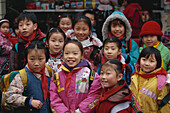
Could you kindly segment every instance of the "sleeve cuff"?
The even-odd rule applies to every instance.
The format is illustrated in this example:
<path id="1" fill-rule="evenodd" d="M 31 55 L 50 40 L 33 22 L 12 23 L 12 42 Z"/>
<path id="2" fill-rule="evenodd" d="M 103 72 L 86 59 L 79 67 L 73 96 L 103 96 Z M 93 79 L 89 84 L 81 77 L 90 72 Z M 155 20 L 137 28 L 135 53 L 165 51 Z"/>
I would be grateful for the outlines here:
<path id="1" fill-rule="evenodd" d="M 25 101 L 25 106 L 28 107 L 29 107 L 29 102 L 31 98 L 29 97 L 27 97 Z"/>

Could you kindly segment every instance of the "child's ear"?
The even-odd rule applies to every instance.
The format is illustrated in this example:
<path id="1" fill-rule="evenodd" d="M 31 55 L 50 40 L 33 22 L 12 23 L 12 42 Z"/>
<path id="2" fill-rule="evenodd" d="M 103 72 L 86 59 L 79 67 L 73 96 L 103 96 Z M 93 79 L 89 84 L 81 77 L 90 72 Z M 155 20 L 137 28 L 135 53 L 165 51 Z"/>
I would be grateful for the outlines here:
<path id="1" fill-rule="evenodd" d="M 123 74 L 121 72 L 119 75 L 118 73 L 117 81 L 119 81 L 123 78 Z"/>
<path id="2" fill-rule="evenodd" d="M 38 25 L 37 24 L 36 22 L 33 26 L 35 27 L 32 29 L 36 30 Z"/>
<path id="3" fill-rule="evenodd" d="M 118 54 L 120 55 L 122 51 L 122 49 L 119 49 Z"/>

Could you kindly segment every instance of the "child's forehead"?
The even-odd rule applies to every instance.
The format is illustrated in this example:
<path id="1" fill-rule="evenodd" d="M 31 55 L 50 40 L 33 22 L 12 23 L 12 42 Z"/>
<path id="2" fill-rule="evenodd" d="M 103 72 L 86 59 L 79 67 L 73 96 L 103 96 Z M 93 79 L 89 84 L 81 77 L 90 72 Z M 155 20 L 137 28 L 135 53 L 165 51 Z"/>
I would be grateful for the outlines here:
<path id="1" fill-rule="evenodd" d="M 155 54 L 147 54 L 146 53 L 145 58 L 150 59 L 155 59 Z"/>
<path id="2" fill-rule="evenodd" d="M 105 71 L 110 70 L 111 71 L 115 71 L 115 70 L 117 66 L 114 64 L 109 63 L 105 63 L 102 67 L 101 69 L 104 69 Z"/>
<path id="3" fill-rule="evenodd" d="M 20 19 L 19 22 L 19 23 L 24 21 L 27 22 L 32 22 L 33 24 L 33 21 L 32 20 L 25 17 L 25 18 Z"/>

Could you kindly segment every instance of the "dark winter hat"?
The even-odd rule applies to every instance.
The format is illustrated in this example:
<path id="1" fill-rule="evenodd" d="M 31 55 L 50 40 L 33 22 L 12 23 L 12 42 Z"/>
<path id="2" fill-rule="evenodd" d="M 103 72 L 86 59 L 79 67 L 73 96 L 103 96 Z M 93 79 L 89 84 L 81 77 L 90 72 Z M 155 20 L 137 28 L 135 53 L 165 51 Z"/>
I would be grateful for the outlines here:
<path id="1" fill-rule="evenodd" d="M 160 25 L 156 22 L 154 21 L 149 21 L 145 23 L 144 23 L 142 27 L 141 31 L 139 35 L 141 37 L 145 35 L 157 35 L 162 36 L 163 34 L 161 31 Z"/>

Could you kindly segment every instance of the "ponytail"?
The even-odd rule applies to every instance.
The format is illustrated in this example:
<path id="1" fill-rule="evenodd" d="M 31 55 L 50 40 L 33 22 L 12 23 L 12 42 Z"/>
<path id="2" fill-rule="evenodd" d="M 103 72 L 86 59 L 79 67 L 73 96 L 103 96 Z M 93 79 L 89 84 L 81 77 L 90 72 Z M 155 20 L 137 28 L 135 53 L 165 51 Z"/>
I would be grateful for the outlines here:
<path id="1" fill-rule="evenodd" d="M 129 85 L 130 85 L 131 81 L 131 70 L 128 64 L 122 64 L 122 73 L 124 73 L 126 83 Z"/>

